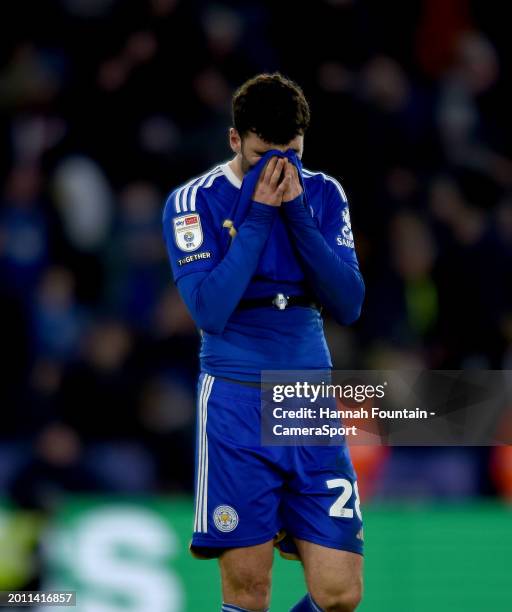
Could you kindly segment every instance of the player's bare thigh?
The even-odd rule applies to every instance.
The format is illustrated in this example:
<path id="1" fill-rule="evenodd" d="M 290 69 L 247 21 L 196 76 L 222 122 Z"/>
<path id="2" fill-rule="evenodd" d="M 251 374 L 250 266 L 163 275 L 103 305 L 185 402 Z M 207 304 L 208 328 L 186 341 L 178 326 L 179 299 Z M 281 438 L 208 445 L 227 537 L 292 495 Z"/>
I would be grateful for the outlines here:
<path id="1" fill-rule="evenodd" d="M 358 554 L 326 547 L 299 539 L 295 539 L 301 560 L 303 564 L 306 582 L 308 590 L 315 601 L 325 612 L 351 612 L 356 609 L 361 599 L 362 593 L 362 581 L 363 557 Z"/>
<path id="2" fill-rule="evenodd" d="M 248 547 L 227 549 L 219 558 L 219 563 L 221 572 L 223 601 L 246 609 L 258 611 L 267 609 L 270 604 L 271 578 L 273 555 L 273 541 L 271 540 L 265 543 Z"/>

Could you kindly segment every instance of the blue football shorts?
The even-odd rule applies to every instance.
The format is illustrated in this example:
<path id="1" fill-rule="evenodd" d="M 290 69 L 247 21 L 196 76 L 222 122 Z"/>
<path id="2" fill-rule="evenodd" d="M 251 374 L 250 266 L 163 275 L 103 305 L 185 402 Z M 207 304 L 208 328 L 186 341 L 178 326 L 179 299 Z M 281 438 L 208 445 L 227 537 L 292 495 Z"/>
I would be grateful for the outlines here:
<path id="1" fill-rule="evenodd" d="M 190 548 L 193 555 L 199 558 L 216 558 L 227 548 L 252 546 L 272 540 L 284 558 L 298 559 L 295 538 L 332 548 L 363 554 L 363 531 L 356 477 L 347 446 L 343 444 L 334 446 L 265 446 L 261 444 L 260 419 L 261 411 L 260 388 L 242 385 L 202 373 L 199 378 L 195 484 L 195 506 L 194 531 Z"/>

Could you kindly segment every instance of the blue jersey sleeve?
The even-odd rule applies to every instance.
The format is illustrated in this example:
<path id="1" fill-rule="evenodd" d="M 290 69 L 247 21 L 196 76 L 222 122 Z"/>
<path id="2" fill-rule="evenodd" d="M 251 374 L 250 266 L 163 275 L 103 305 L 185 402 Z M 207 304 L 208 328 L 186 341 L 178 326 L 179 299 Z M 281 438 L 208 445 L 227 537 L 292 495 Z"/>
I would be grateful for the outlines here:
<path id="1" fill-rule="evenodd" d="M 183 212 L 177 202 L 181 189 L 176 189 L 169 197 L 165 205 L 163 216 L 163 231 L 175 283 L 182 277 L 192 273 L 209 271 L 215 267 L 218 262 L 220 245 L 219 243 L 221 228 L 215 227 L 210 213 L 206 196 L 202 190 L 198 190 L 194 198 L 194 210 Z"/>
<path id="2" fill-rule="evenodd" d="M 320 300 L 340 323 L 349 324 L 359 317 L 364 297 L 364 284 L 361 276 L 355 251 L 348 204 L 341 187 L 329 180 L 325 180 L 322 221 L 320 225 L 314 218 L 306 206 L 302 195 L 292 201 L 283 204 L 286 218 L 310 284 Z"/>
<path id="3" fill-rule="evenodd" d="M 320 226 L 321 232 L 327 243 L 340 258 L 356 270 L 359 271 L 359 267 L 355 249 L 354 238 L 351 225 L 350 214 L 348 200 L 341 186 L 340 185 L 328 180 L 325 185 L 324 208 L 322 222 Z"/>
<path id="4" fill-rule="evenodd" d="M 255 271 L 262 251 L 277 213 L 278 208 L 250 201 L 248 213 L 226 254 L 222 249 L 222 228 L 217 229 L 213 225 L 204 195 L 198 192 L 195 201 L 197 209 L 184 215 L 176 213 L 173 204 L 173 193 L 167 202 L 163 220 L 165 237 L 174 277 L 180 293 L 198 327 L 208 333 L 220 334 L 244 293 Z"/>

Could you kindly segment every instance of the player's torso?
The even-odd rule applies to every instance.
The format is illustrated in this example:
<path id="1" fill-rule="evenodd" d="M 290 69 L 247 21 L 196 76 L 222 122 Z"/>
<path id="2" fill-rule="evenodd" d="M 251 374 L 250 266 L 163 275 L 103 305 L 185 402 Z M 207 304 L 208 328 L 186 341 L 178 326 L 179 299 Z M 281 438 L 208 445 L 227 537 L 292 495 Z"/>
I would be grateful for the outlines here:
<path id="1" fill-rule="evenodd" d="M 323 322 L 318 309 L 293 306 L 281 311 L 271 306 L 269 299 L 269 306 L 249 309 L 235 309 L 221 334 L 203 333 L 200 358 L 202 370 L 212 375 L 242 380 L 259 380 L 260 372 L 265 369 L 324 369 L 332 366 L 323 331 Z M 222 226 L 225 220 L 232 217 L 235 209 L 239 204 L 241 181 L 237 179 L 226 163 L 178 189 L 177 196 L 170 200 L 175 225 L 179 222 L 196 224 L 213 239 L 208 246 L 218 264 L 229 250 L 230 240 L 228 229 Z M 270 298 L 281 292 L 288 295 L 311 294 L 301 263 L 280 210 L 274 221 L 252 278 L 242 298 Z M 321 227 L 324 212 L 324 180 L 305 171 L 303 175 L 307 204 L 312 215 Z M 196 237 L 203 234 L 197 229 L 189 234 Z"/>

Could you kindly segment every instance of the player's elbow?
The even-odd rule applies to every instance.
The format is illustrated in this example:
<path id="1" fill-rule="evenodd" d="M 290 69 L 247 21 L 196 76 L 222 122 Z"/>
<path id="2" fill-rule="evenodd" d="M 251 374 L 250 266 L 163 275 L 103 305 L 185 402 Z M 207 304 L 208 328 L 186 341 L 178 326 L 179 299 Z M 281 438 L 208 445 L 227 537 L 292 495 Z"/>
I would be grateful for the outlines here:
<path id="1" fill-rule="evenodd" d="M 352 298 L 349 303 L 344 303 L 342 308 L 338 309 L 335 316 L 338 323 L 345 326 L 351 325 L 358 320 L 361 314 L 365 293 L 365 289 L 364 282 L 360 276 L 357 283 L 353 288 L 351 295 Z"/>
<path id="2" fill-rule="evenodd" d="M 203 331 L 212 334 L 219 334 L 223 332 L 227 321 L 217 313 L 212 311 L 211 309 L 200 306 L 195 300 L 185 300 L 190 314 L 196 326 Z"/>
<path id="3" fill-rule="evenodd" d="M 227 320 L 222 310 L 212 304 L 212 300 L 205 298 L 200 289 L 200 283 L 194 286 L 182 291 L 182 296 L 195 323 L 198 328 L 210 334 L 218 334 L 222 333 L 226 325 Z"/>
<path id="4" fill-rule="evenodd" d="M 350 325 L 354 323 L 359 319 L 361 312 L 361 305 L 357 308 L 352 308 L 348 310 L 344 311 L 338 319 L 338 322 L 342 325 L 346 326 Z"/>

